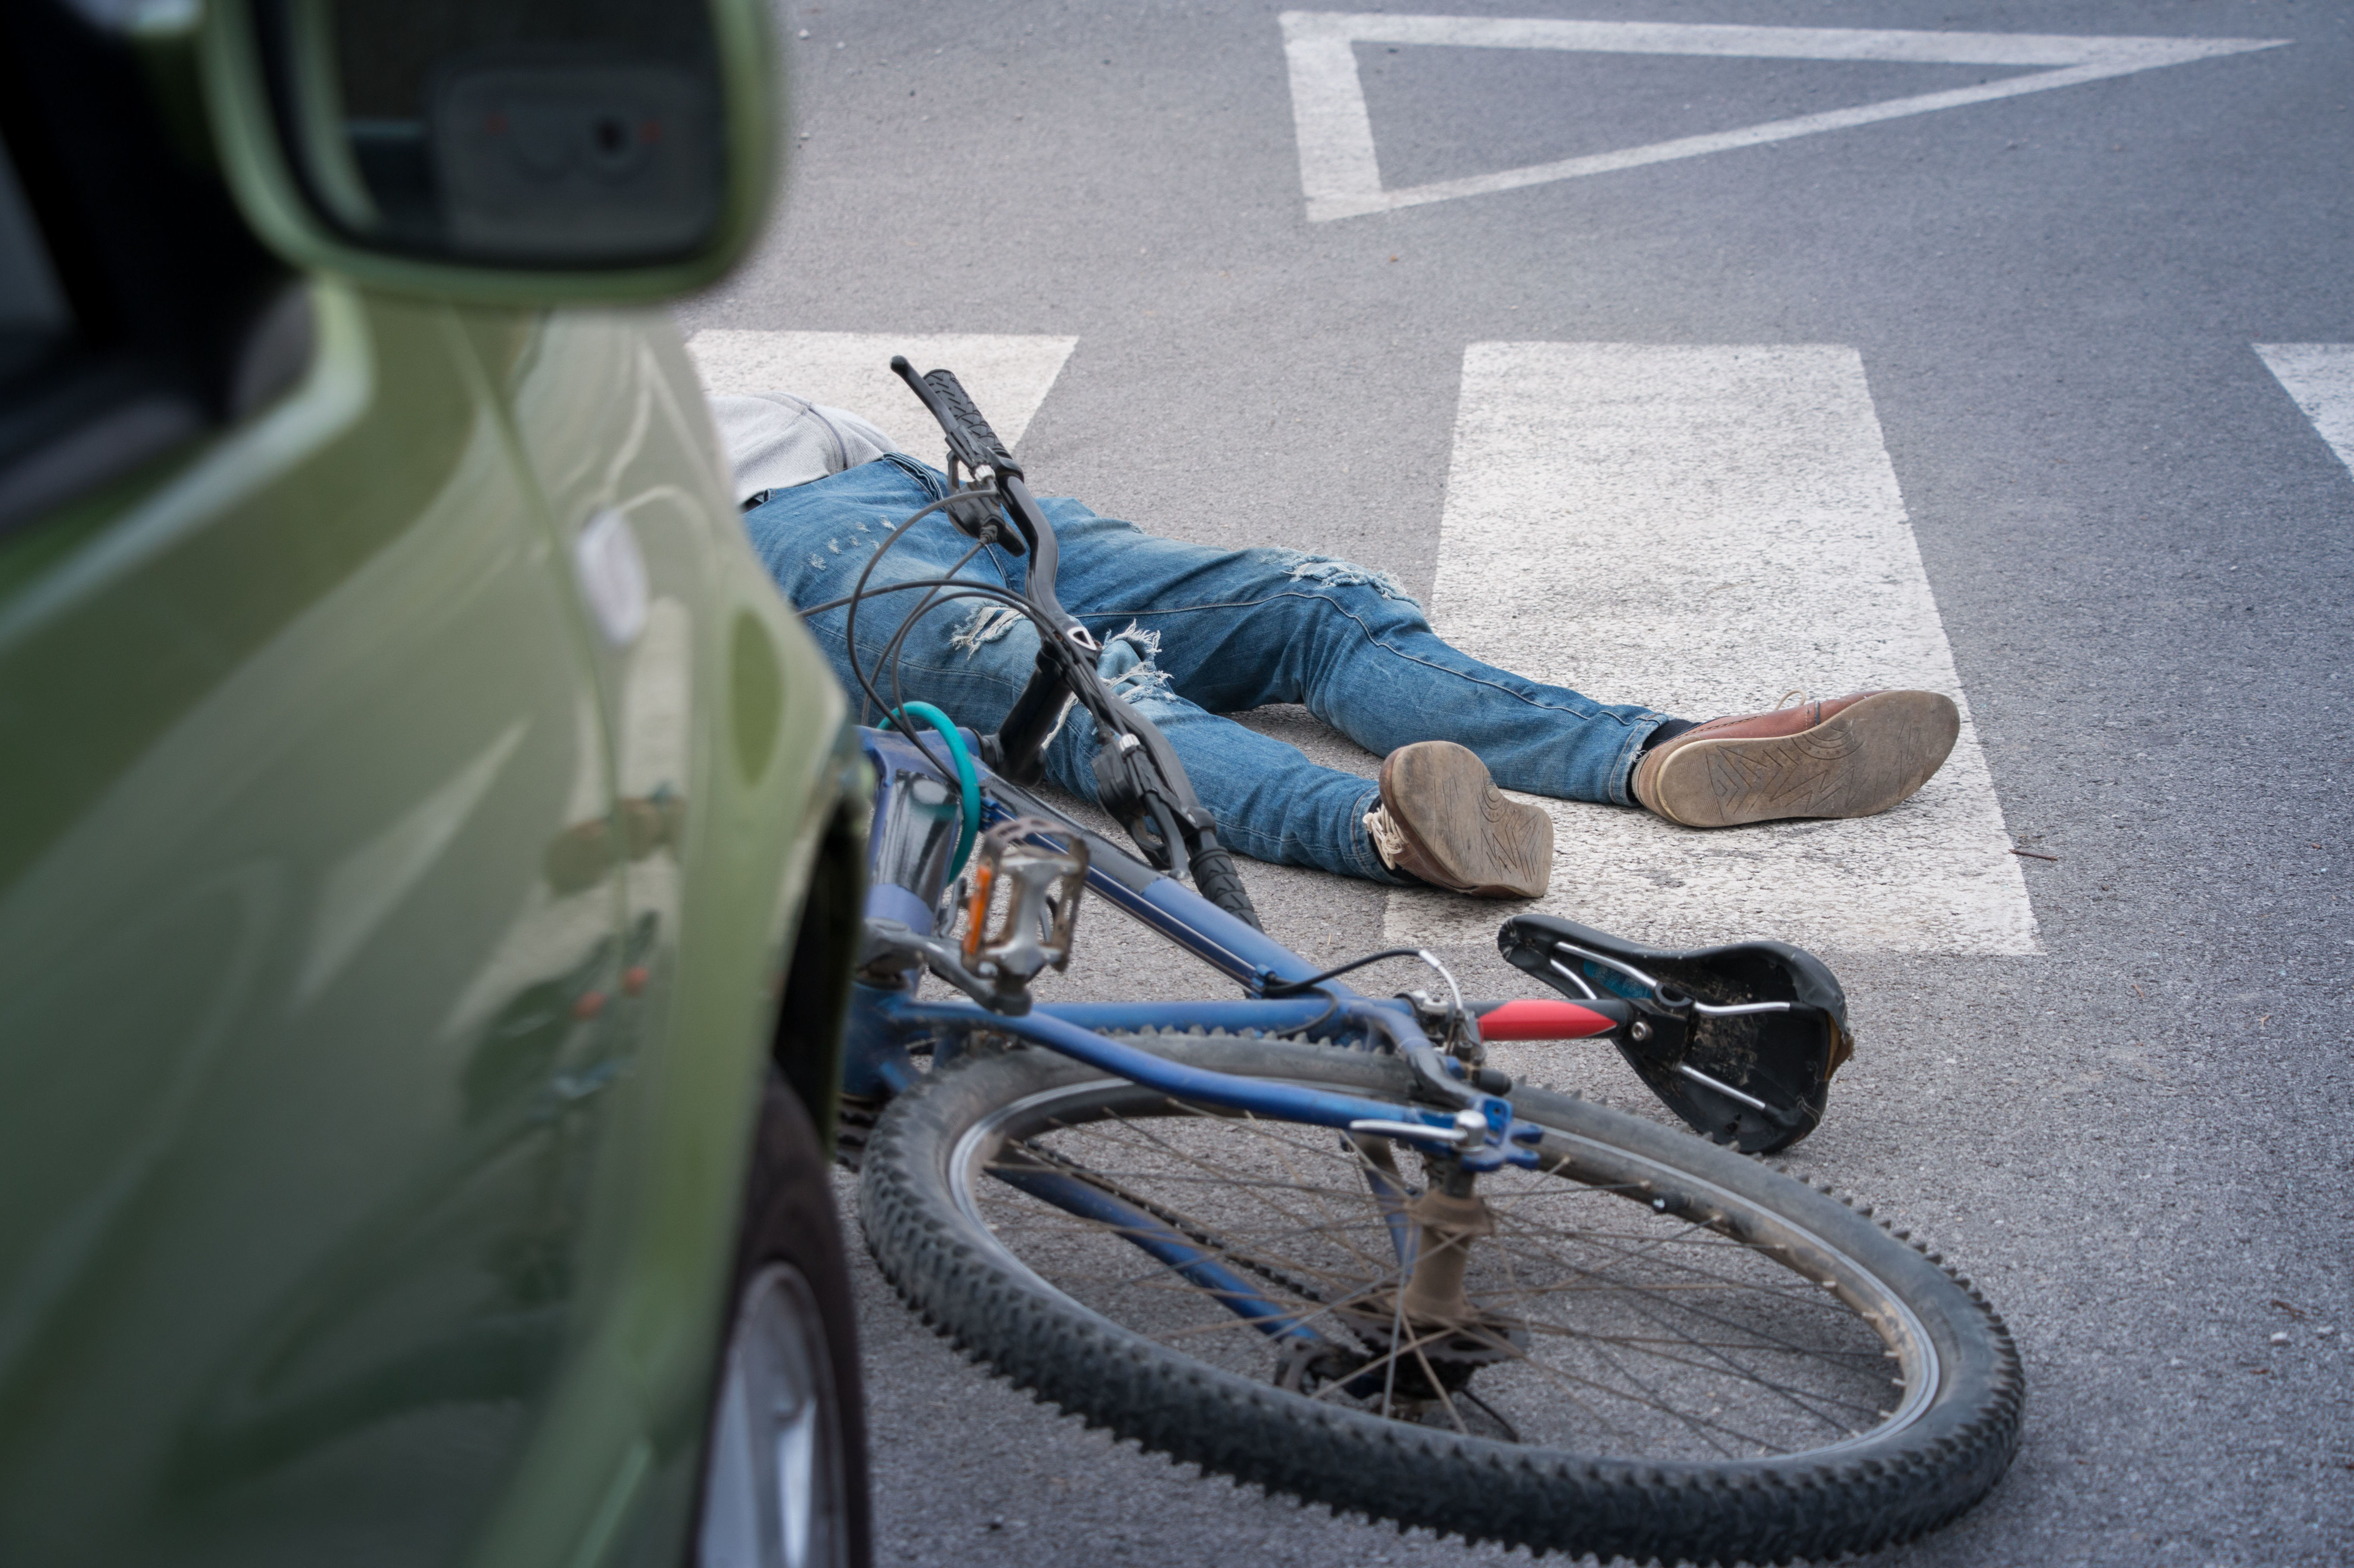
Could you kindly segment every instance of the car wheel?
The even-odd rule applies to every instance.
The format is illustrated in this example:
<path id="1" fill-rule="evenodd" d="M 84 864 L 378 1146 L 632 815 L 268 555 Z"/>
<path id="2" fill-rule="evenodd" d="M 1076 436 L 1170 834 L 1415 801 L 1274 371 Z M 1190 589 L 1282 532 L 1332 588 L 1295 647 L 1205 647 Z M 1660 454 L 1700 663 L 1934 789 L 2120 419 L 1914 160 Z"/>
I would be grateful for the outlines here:
<path id="1" fill-rule="evenodd" d="M 697 1568 L 865 1568 L 869 1559 L 867 1476 L 853 1308 L 828 1171 L 816 1134 L 798 1101 L 772 1072 L 765 1087 L 751 1168 L 727 1330 L 705 1450 L 695 1561 Z"/>

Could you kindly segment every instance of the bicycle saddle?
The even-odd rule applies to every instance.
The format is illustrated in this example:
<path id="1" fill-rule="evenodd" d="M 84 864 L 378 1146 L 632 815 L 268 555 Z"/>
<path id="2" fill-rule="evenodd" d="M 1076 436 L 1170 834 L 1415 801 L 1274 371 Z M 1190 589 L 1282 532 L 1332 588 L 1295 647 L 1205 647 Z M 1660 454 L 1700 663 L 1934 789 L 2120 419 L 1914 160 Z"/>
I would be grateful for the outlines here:
<path id="1" fill-rule="evenodd" d="M 1609 1033 L 1624 1057 L 1658 1097 L 1698 1131 L 1745 1152 L 1768 1152 L 1792 1145 L 1820 1124 L 1831 1076 L 1852 1053 L 1841 986 L 1819 959 L 1788 944 L 1761 940 L 1689 949 L 1655 948 L 1553 916 L 1529 915 L 1508 919 L 1498 932 L 1498 948 L 1509 963 L 1542 979 L 1575 1001 L 1622 1002 L 1626 1021 Z"/>

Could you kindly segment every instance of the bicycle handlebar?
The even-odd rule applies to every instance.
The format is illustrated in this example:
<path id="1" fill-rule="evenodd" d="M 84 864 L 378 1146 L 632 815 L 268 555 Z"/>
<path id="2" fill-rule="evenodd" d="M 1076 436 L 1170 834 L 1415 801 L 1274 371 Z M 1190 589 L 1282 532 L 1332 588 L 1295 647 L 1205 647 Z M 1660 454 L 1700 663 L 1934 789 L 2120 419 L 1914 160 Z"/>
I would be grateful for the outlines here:
<path id="1" fill-rule="evenodd" d="M 985 470 L 993 475 L 1001 489 L 1009 478 L 1018 484 L 1022 471 L 952 372 L 941 367 L 919 376 L 904 355 L 894 355 L 890 367 L 907 383 L 943 430 L 948 441 L 948 465 L 953 480 L 959 470 L 975 478 Z M 979 540 L 1002 544 L 1010 553 L 1017 556 L 1034 546 L 1038 524 L 1013 508 L 1016 528 L 1010 538 L 998 531 L 984 503 L 951 502 L 947 511 L 961 531 Z"/>
<path id="2" fill-rule="evenodd" d="M 1022 471 L 951 371 L 942 368 L 918 375 L 905 355 L 894 355 L 890 367 L 906 381 L 942 428 L 948 439 L 952 455 L 969 470 L 990 469 L 1000 474 L 1020 475 Z"/>
<path id="3" fill-rule="evenodd" d="M 1173 869 L 1182 845 L 1188 870 L 1203 896 L 1257 928 L 1256 910 L 1226 850 L 1216 841 L 1214 820 L 1195 796 L 1180 759 L 1160 729 L 1106 686 L 1095 669 L 1101 647 L 1088 630 L 1062 608 L 1055 593 L 1059 554 L 1051 524 L 1027 488 L 1021 469 L 950 370 L 939 369 L 918 375 L 904 355 L 894 355 L 890 365 L 933 416 L 947 437 L 949 465 L 978 485 L 983 476 L 1013 526 L 1014 537 L 1004 536 L 984 502 L 948 507 L 949 514 L 968 535 L 1032 556 L 1023 592 L 1045 622 L 1033 673 L 994 736 L 983 737 L 984 758 L 1016 784 L 1033 783 L 1041 770 L 1044 747 L 1061 721 L 1066 698 L 1080 701 L 1097 721 L 1098 750 L 1094 766 L 1101 804 L 1122 821 L 1147 857 L 1161 869 Z"/>

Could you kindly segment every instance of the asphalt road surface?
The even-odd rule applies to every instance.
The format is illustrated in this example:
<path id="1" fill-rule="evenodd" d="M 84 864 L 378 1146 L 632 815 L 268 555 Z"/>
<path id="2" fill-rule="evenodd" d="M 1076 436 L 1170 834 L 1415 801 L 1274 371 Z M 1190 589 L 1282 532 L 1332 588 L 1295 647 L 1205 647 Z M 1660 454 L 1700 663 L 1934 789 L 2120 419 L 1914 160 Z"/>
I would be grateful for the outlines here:
<path id="1" fill-rule="evenodd" d="M 2317 1563 L 2354 1558 L 2348 997 L 2354 967 L 2347 659 L 2354 508 L 2348 360 L 2254 347 L 2354 344 L 2354 10 L 2288 0 L 1900 5 L 1882 0 L 1447 0 L 1446 13 L 1676 25 L 1606 37 L 1431 24 L 1402 44 L 1371 23 L 1290 57 L 1274 5 L 826 1 L 779 9 L 795 49 L 787 203 L 756 260 L 681 314 L 685 329 L 1075 338 L 1022 439 L 1032 482 L 1177 536 L 1324 551 L 1391 571 L 1468 639 L 1701 717 L 1845 678 L 1872 617 L 1967 702 L 1974 768 L 1912 823 L 1816 842 L 1815 864 L 1881 863 L 1851 918 L 1766 871 L 1744 885 L 1823 950 L 1849 987 L 1861 1048 L 1797 1163 L 1926 1232 L 2007 1314 L 2031 1380 L 2023 1452 L 1990 1499 L 1945 1532 L 1878 1559 L 1903 1563 Z M 1498 1555 L 1267 1498 L 1111 1443 L 962 1361 L 865 1270 L 864 1303 L 882 1561 L 949 1563 L 1451 1563 Z M 1612 920 L 1659 935 L 1745 922 L 1705 878 L 1727 835 L 1642 840 L 1596 807 L 1563 816 L 1554 906 L 1575 911 L 1588 879 Z M 1246 863 L 1269 927 L 1308 953 L 1342 957 L 1405 934 L 1441 938 L 1470 990 L 1529 994 L 1479 931 L 1502 914 Z M 1543 414 L 1574 404 L 1636 430 L 1590 550 L 1542 493 L 1522 512 L 1499 481 L 1589 426 Z M 1815 60 L 1787 34 L 1701 35 L 1703 24 L 2288 42 L 2242 49 L 1893 44 Z M 1514 1067 L 1661 1117 L 1617 1061 L 1560 1047 Z M 1801 347 L 1766 417 L 1707 400 L 1743 354 Z M 1862 565 L 1805 536 L 1797 514 L 1835 490 L 1875 539 Z M 1108 922 L 1083 983 L 1102 994 L 1188 983 L 1113 946 Z M 1715 511 L 1676 466 L 1680 450 L 1755 479 L 1746 507 Z M 1359 772 L 1375 762 L 1295 710 L 1254 719 Z M 1733 581 L 1782 562 L 1776 591 L 1702 604 L 1719 553 Z M 1516 364 L 1576 390 L 1513 415 Z M 1840 434 L 1800 453 L 1787 431 L 1829 408 Z M 1606 873 L 1644 854 L 1657 907 Z"/>

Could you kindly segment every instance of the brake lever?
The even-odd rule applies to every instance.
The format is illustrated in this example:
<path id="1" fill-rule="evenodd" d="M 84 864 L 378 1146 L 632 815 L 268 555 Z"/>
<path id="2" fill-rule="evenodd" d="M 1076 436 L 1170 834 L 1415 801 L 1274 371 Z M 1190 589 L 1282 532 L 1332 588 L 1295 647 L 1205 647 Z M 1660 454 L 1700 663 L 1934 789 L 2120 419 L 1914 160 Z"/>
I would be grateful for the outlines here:
<path id="1" fill-rule="evenodd" d="M 1013 556 L 1026 554 L 1029 547 L 1016 508 L 1008 503 L 1007 482 L 1020 480 L 1023 471 L 952 372 L 943 368 L 919 375 L 904 355 L 894 355 L 890 367 L 907 383 L 941 429 L 948 443 L 947 466 L 952 482 L 962 491 L 969 482 L 974 493 L 970 498 L 950 498 L 945 509 L 959 531 L 982 543 L 1000 545 Z M 1000 528 L 997 515 L 1002 509 L 1015 524 L 1012 528 Z M 983 471 L 994 498 L 985 496 L 980 489 Z"/>
<path id="2" fill-rule="evenodd" d="M 1146 745 L 1134 734 L 1124 729 L 1098 747 L 1091 765 L 1097 785 L 1099 804 L 1124 826 L 1150 864 L 1163 872 L 1174 869 L 1177 848 L 1185 838 L 1178 814 L 1181 808 L 1172 801 L 1150 767 Z"/>
<path id="3" fill-rule="evenodd" d="M 1097 681 L 1105 699 L 1125 712 L 1114 738 L 1099 747 L 1094 762 L 1098 784 L 1109 784 L 1130 805 L 1119 817 L 1159 869 L 1173 869 L 1182 852 L 1187 864 L 1214 838 L 1215 820 L 1201 803 L 1180 758 L 1159 728 L 1138 714 Z M 1150 844 L 1138 828 L 1148 821 L 1160 843 Z"/>

